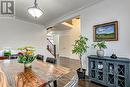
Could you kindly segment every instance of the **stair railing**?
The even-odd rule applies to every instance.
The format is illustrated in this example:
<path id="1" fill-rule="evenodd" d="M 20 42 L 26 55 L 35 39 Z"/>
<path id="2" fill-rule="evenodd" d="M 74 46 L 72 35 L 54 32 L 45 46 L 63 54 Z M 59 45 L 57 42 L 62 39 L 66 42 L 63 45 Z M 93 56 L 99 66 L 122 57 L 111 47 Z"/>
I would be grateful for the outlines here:
<path id="1" fill-rule="evenodd" d="M 54 45 L 47 37 L 47 49 L 56 59 L 56 45 Z"/>

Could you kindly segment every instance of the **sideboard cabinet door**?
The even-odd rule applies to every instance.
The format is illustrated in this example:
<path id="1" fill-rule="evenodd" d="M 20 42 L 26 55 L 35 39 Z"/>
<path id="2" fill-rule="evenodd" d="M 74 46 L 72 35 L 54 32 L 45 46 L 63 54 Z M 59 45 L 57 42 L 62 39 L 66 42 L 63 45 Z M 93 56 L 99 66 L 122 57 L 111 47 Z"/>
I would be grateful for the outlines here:
<path id="1" fill-rule="evenodd" d="M 97 60 L 97 70 L 96 74 L 97 78 L 97 82 L 102 84 L 106 84 L 106 80 L 105 79 L 106 75 L 105 70 L 106 72 L 105 68 L 106 70 L 106 64 L 105 60 Z"/>
<path id="2" fill-rule="evenodd" d="M 106 73 L 106 85 L 109 87 L 115 87 L 116 85 L 115 86 L 116 81 L 115 76 L 116 78 L 115 67 L 115 62 L 111 61 L 106 61 L 106 70 L 107 68 Z"/>
<path id="3" fill-rule="evenodd" d="M 89 79 L 95 81 L 96 81 L 96 76 L 97 78 L 96 74 L 96 70 L 97 70 L 96 64 L 97 62 L 96 61 L 98 60 L 91 59 L 89 59 L 89 65 L 88 63 L 89 67 Z"/>
<path id="4" fill-rule="evenodd" d="M 128 63 L 124 63 L 120 62 L 116 64 L 116 87 L 129 87 L 127 85 L 129 81 L 128 80 Z M 128 81 L 128 82 L 127 83 L 127 81 Z"/>
<path id="5" fill-rule="evenodd" d="M 105 60 L 99 60 L 93 59 L 89 59 L 89 78 L 91 81 L 95 81 L 101 84 L 105 84 L 106 80 L 105 81 L 105 76 L 106 74 L 105 73 L 105 68 L 106 70 L 105 66 L 106 67 L 105 63 L 106 65 Z"/>

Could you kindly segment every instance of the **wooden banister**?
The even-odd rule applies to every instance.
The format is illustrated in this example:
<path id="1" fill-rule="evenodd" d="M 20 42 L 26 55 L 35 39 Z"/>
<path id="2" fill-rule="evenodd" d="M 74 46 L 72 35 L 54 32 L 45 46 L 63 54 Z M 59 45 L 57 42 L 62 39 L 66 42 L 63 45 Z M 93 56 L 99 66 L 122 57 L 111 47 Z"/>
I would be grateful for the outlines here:
<path id="1" fill-rule="evenodd" d="M 47 44 L 47 49 L 56 59 L 56 45 L 55 45 L 47 38 L 48 46 Z"/>

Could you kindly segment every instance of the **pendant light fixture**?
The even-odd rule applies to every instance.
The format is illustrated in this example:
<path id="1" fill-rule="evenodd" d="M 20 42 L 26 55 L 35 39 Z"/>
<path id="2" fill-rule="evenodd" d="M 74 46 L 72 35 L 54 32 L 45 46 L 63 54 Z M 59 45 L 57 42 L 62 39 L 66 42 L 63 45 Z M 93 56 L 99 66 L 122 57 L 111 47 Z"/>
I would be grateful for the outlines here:
<path id="1" fill-rule="evenodd" d="M 37 0 L 35 0 L 34 5 L 33 7 L 28 8 L 28 13 L 35 18 L 39 18 L 43 13 L 43 12 L 38 6 Z"/>

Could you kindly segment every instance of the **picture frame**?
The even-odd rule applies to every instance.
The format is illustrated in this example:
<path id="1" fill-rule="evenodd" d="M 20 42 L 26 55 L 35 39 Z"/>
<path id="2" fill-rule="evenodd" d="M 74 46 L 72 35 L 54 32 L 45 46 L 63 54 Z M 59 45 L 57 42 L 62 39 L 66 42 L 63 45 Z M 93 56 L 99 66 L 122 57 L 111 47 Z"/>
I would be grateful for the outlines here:
<path id="1" fill-rule="evenodd" d="M 93 36 L 94 42 L 103 41 L 118 41 L 118 21 L 113 21 L 115 22 L 111 22 L 97 25 L 93 26 Z"/>

